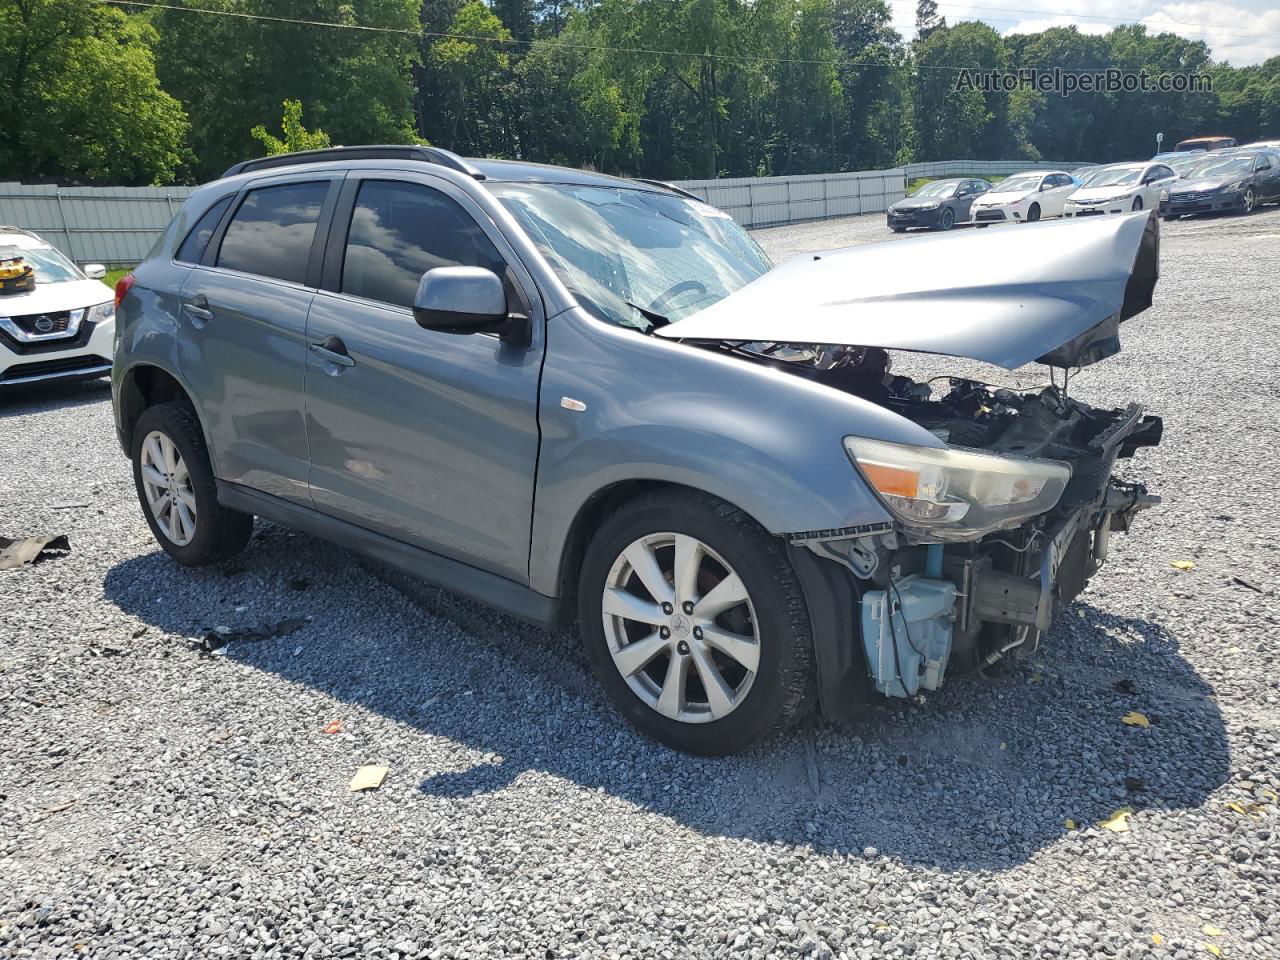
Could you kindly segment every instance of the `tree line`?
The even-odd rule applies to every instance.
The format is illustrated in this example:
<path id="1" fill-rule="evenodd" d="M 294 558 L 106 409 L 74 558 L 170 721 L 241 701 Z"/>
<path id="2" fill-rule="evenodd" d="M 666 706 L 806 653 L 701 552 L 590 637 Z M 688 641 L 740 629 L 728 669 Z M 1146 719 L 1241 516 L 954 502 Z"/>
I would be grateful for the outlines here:
<path id="1" fill-rule="evenodd" d="M 233 162 L 289 146 L 291 133 L 314 143 L 428 142 L 466 155 L 517 158 L 665 178 L 774 175 L 880 168 L 917 160 L 1011 158 L 1105 161 L 1149 156 L 1159 130 L 1168 145 L 1185 136 L 1223 132 L 1244 141 L 1280 135 L 1280 56 L 1246 68 L 1215 61 L 1207 44 L 1129 24 L 1095 36 L 1067 26 L 1005 37 L 981 21 L 947 24 L 932 0 L 920 0 L 914 40 L 905 41 L 885 0 L 358 0 L 201 0 L 191 5 L 228 15 L 90 0 L 0 0 L 0 78 L 0 168 L 8 180 L 131 184 L 199 182 L 215 177 Z M 957 89 L 957 71 L 1052 69 L 1209 74 L 1213 89 L 1186 93 L 1076 93 L 1069 97 L 1029 90 Z M 287 99 L 284 139 L 275 137 Z"/>

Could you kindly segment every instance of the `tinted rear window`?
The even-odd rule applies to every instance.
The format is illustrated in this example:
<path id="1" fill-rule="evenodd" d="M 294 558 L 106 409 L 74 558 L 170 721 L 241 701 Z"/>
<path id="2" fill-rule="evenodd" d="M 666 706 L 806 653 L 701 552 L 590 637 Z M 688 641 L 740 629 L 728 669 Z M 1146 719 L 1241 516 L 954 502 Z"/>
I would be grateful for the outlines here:
<path id="1" fill-rule="evenodd" d="M 200 263 L 212 235 L 223 214 L 232 200 L 232 196 L 227 196 L 216 202 L 199 218 L 182 243 L 175 257 L 176 260 L 187 263 Z"/>
<path id="2" fill-rule="evenodd" d="M 307 265 L 321 208 L 329 186 L 327 182 L 310 182 L 258 188 L 249 192 L 228 225 L 218 256 L 217 266 L 298 283 L 305 282 Z"/>

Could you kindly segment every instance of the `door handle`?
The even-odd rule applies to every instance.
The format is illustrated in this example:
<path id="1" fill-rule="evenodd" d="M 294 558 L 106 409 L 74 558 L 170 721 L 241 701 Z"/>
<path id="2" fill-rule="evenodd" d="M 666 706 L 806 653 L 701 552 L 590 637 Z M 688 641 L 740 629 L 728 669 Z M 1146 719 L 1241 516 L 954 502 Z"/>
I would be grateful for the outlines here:
<path id="1" fill-rule="evenodd" d="M 345 367 L 351 367 L 355 365 L 355 361 L 349 354 L 342 340 L 335 336 L 331 336 L 322 341 L 309 343 L 309 348 L 312 353 L 324 361 Z"/>
<path id="2" fill-rule="evenodd" d="M 183 304 L 183 311 L 197 329 L 202 329 L 213 317 L 213 313 L 208 307 L 208 300 L 203 294 L 199 294 L 190 301 Z"/>

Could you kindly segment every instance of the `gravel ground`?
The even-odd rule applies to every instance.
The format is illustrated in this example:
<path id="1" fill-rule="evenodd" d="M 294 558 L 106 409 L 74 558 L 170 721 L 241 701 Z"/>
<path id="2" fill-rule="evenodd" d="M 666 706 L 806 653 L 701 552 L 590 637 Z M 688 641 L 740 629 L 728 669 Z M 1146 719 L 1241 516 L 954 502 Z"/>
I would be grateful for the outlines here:
<path id="1" fill-rule="evenodd" d="M 1125 326 L 1126 351 L 1073 379 L 1075 395 L 1114 405 L 1138 398 L 1166 418 L 1166 442 L 1125 467 L 1167 498 L 1114 543 L 1110 564 L 1029 659 L 999 680 L 955 679 L 923 706 L 883 706 L 853 733 L 810 722 L 783 739 L 731 760 L 692 759 L 652 745 L 622 725 L 597 691 L 571 633 L 547 634 L 431 589 L 416 589 L 332 546 L 261 523 L 245 555 L 224 567 L 188 572 L 165 559 L 149 536 L 112 435 L 108 389 L 95 383 L 0 397 L 0 534 L 68 533 L 70 556 L 0 576 L 0 957 L 788 957 L 913 958 L 1280 957 L 1279 736 L 1276 465 L 1280 210 L 1246 218 L 1165 225 L 1163 276 L 1153 309 Z M 758 237 L 775 256 L 889 237 L 880 218 L 870 217 L 762 231 Z M 242 627 L 304 617 L 298 631 L 204 656 L 192 644 L 212 626 Z M 381 790 L 353 795 L 346 785 L 360 764 L 390 767 Z M 1094 826 L 1124 806 L 1134 810 L 1124 834 Z M 1120 722 L 1133 709 L 1151 718 L 1147 730 Z"/>

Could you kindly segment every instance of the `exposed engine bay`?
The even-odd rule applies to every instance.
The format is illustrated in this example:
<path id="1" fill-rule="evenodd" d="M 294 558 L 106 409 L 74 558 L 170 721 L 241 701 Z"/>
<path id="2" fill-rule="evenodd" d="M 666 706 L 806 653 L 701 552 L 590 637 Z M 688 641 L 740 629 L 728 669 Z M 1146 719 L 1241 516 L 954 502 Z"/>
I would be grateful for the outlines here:
<path id="1" fill-rule="evenodd" d="M 941 484 L 926 513 L 894 494 L 901 468 L 875 466 L 873 449 L 850 450 L 868 481 L 897 516 L 893 529 L 861 536 L 810 541 L 807 547 L 848 567 L 859 587 L 862 641 L 872 681 L 882 694 L 906 698 L 939 687 L 947 670 L 980 670 L 1005 656 L 1029 654 L 1061 608 L 1075 598 L 1106 560 L 1111 531 L 1127 531 L 1136 512 L 1159 501 L 1141 485 L 1112 478 L 1114 462 L 1161 440 L 1162 422 L 1134 403 L 1123 409 L 1100 409 L 1069 397 L 1067 373 L 1046 387 L 1022 391 L 955 377 L 923 382 L 891 373 L 889 352 L 879 348 L 742 342 L 717 346 L 752 362 L 770 365 L 879 404 L 922 426 L 951 448 L 1044 468 L 1042 487 L 1025 489 L 1026 514 L 973 519 L 982 512 L 967 509 L 968 530 L 946 527 L 946 484 Z"/>

